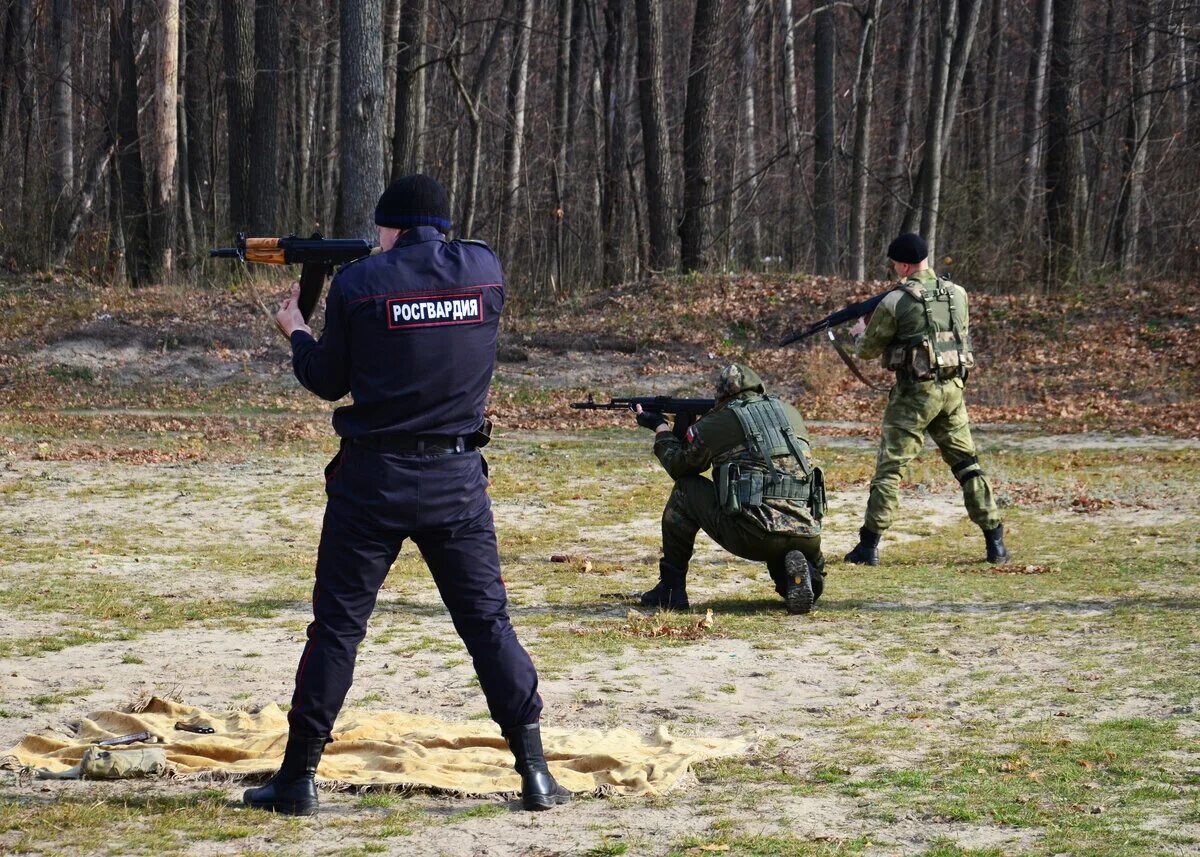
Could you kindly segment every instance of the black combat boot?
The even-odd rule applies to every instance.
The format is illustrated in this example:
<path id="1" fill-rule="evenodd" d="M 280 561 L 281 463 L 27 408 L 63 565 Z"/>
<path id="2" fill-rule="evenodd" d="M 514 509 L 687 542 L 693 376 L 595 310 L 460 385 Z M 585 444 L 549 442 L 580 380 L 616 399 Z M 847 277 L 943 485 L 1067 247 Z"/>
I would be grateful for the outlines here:
<path id="1" fill-rule="evenodd" d="M 854 549 L 845 556 L 844 560 L 849 563 L 875 566 L 879 566 L 879 552 L 878 548 L 881 536 L 865 527 L 861 527 L 859 532 L 860 540 Z"/>
<path id="2" fill-rule="evenodd" d="M 643 593 L 640 597 L 640 604 L 645 607 L 654 607 L 665 610 L 686 611 L 690 607 L 685 587 L 686 577 L 686 570 L 681 570 L 663 560 L 660 560 L 660 580 L 654 588 Z"/>
<path id="3" fill-rule="evenodd" d="M 993 564 L 1005 564 L 1011 559 L 1004 543 L 1004 531 L 1003 524 L 999 524 L 993 530 L 983 530 L 986 546 L 986 562 Z"/>
<path id="4" fill-rule="evenodd" d="M 314 777 L 326 742 L 325 738 L 298 737 L 289 735 L 282 764 L 275 776 L 263 786 L 246 790 L 243 799 L 244 804 L 251 807 L 287 815 L 315 815 L 318 810 L 318 800 Z"/>
<path id="5" fill-rule="evenodd" d="M 821 596 L 823 591 L 826 574 L 825 569 L 825 559 L 822 554 L 816 564 L 809 562 L 810 578 L 813 594 L 813 602 L 814 606 Z"/>
<path id="6" fill-rule="evenodd" d="M 571 800 L 571 793 L 556 782 L 548 769 L 542 746 L 539 722 L 501 731 L 515 757 L 515 769 L 522 777 L 521 799 L 523 808 L 530 811 L 547 810 Z"/>
<path id="7" fill-rule="evenodd" d="M 784 581 L 785 592 L 784 597 L 788 613 L 794 615 L 806 614 L 812 610 L 815 598 L 810 564 L 802 552 L 794 550 L 785 554 L 786 577 Z"/>

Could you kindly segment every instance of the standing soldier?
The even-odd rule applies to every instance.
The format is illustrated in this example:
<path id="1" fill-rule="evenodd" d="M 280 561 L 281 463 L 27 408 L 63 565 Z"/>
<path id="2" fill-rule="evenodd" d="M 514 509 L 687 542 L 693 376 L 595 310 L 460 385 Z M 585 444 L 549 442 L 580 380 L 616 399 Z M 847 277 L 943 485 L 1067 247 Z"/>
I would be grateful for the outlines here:
<path id="1" fill-rule="evenodd" d="M 718 373 L 715 408 L 689 429 L 683 441 L 672 433 L 662 414 L 638 410 L 637 423 L 656 432 L 654 452 L 675 483 L 662 517 L 663 554 L 658 585 L 641 595 L 641 605 L 674 610 L 687 610 L 686 576 L 698 530 L 703 529 L 716 543 L 741 558 L 765 562 L 790 614 L 807 614 L 822 592 L 825 573 L 820 534 L 825 501 L 821 470 L 813 465 L 807 430 L 797 409 L 765 393 L 764 383 L 752 369 L 734 363 Z M 712 466 L 713 480 L 699 475 Z"/>
<path id="2" fill-rule="evenodd" d="M 484 407 L 494 366 L 498 323 L 504 300 L 504 281 L 498 259 L 481 241 L 447 241 L 443 234 L 450 226 L 448 197 L 438 182 L 421 174 L 396 180 L 380 197 L 375 212 L 382 252 L 342 268 L 328 291 L 325 333 L 316 341 L 297 308 L 299 284 L 277 312 L 276 323 L 291 341 L 295 376 L 306 389 L 331 402 L 351 393 L 354 403 L 336 409 L 332 420 L 342 446 L 325 471 L 328 498 L 318 553 L 312 622 L 296 675 L 282 769 L 264 787 L 247 790 L 243 801 L 250 806 L 287 814 L 310 815 L 318 810 L 313 776 L 352 681 L 356 654 L 381 587 L 406 538 L 416 543 L 471 657 L 493 720 L 499 725 L 515 757 L 525 810 L 547 809 L 570 798 L 547 771 L 538 723 L 542 707 L 535 668 L 510 625 L 487 486 L 487 464 L 477 449 L 488 441 Z"/>
<path id="3" fill-rule="evenodd" d="M 861 335 L 855 352 L 860 359 L 882 358 L 883 367 L 897 373 L 882 420 L 882 437 L 859 544 L 845 557 L 847 562 L 878 566 L 880 536 L 891 524 L 897 507 L 900 472 L 921 450 L 928 431 L 960 485 L 969 516 L 984 532 L 987 562 L 1002 563 L 1010 558 L 1003 541 L 1003 528 L 990 485 L 980 465 L 972 439 L 963 396 L 964 383 L 974 362 L 969 335 L 967 294 L 963 288 L 947 280 L 940 280 L 928 264 L 928 246 L 921 236 L 907 232 L 890 243 L 887 256 L 900 282 L 877 307 L 868 325 L 861 321 L 850 332 Z"/>

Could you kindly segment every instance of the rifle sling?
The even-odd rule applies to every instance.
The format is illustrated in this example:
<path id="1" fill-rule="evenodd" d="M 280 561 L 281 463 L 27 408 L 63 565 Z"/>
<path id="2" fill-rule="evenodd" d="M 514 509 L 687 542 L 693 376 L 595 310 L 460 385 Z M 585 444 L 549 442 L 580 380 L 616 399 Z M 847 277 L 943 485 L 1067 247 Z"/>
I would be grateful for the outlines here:
<path id="1" fill-rule="evenodd" d="M 880 392 L 886 391 L 888 387 L 875 384 L 865 377 L 858 368 L 853 359 L 845 350 L 843 345 L 837 338 L 833 329 L 829 329 L 827 332 L 828 337 L 838 355 L 855 377 L 856 377 L 866 386 L 873 391 Z"/>

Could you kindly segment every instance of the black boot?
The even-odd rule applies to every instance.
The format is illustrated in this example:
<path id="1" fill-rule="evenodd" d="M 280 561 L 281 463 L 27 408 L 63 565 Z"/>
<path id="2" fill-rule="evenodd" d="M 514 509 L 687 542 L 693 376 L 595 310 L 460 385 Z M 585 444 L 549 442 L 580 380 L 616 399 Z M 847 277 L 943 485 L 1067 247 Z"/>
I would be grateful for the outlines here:
<path id="1" fill-rule="evenodd" d="M 863 526 L 859 531 L 861 539 L 854 549 L 845 556 L 844 560 L 849 563 L 875 566 L 879 566 L 879 550 L 880 534 L 870 530 Z"/>
<path id="2" fill-rule="evenodd" d="M 275 776 L 262 787 L 249 789 L 244 793 L 243 802 L 247 806 L 287 815 L 315 815 L 318 810 L 318 800 L 314 778 L 326 742 L 324 738 L 297 737 L 289 735 L 282 764 Z"/>
<path id="3" fill-rule="evenodd" d="M 539 723 L 535 723 L 501 731 L 515 757 L 515 769 L 522 777 L 521 799 L 524 810 L 536 811 L 547 810 L 571 800 L 571 793 L 556 782 L 548 770 L 542 746 Z"/>
<path id="4" fill-rule="evenodd" d="M 986 546 L 986 562 L 993 564 L 1003 564 L 1009 562 L 1010 556 L 1004 543 L 1004 531 L 1003 524 L 999 524 L 993 530 L 983 530 Z"/>
<path id="5" fill-rule="evenodd" d="M 660 559 L 660 580 L 654 588 L 643 593 L 640 597 L 640 604 L 645 607 L 654 607 L 665 610 L 686 611 L 690 607 L 685 587 L 686 569 L 682 570 Z"/>
<path id="6" fill-rule="evenodd" d="M 810 579 L 813 591 L 813 602 L 814 606 L 823 593 L 824 583 L 826 575 L 825 568 L 825 558 L 821 554 L 816 565 L 809 561 Z"/>
<path id="7" fill-rule="evenodd" d="M 815 601 L 810 564 L 802 552 L 794 550 L 785 554 L 786 577 L 784 581 L 785 591 L 784 596 L 788 613 L 794 615 L 801 615 L 810 612 Z"/>

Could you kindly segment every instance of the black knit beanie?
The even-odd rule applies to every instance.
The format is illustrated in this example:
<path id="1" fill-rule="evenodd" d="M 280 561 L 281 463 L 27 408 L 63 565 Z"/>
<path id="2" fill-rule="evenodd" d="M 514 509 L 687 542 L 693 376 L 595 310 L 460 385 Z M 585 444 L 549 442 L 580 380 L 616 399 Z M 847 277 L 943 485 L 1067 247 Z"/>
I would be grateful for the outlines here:
<path id="1" fill-rule="evenodd" d="M 434 178 L 421 174 L 413 174 L 401 178 L 392 183 L 380 197 L 375 210 L 375 223 L 380 226 L 402 229 L 420 226 L 433 226 L 444 232 L 451 227 L 449 200 L 445 190 Z"/>
<path id="2" fill-rule="evenodd" d="M 887 257 L 894 261 L 909 264 L 917 264 L 928 257 L 928 246 L 926 242 L 920 235 L 913 233 L 905 233 L 893 240 L 887 250 Z"/>

